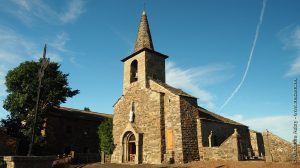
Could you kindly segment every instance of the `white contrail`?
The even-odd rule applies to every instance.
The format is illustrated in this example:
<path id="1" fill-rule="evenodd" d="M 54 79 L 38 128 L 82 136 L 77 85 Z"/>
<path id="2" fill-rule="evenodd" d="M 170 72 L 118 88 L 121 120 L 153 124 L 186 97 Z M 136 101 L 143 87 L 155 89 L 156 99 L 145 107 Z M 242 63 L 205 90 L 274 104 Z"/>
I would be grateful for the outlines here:
<path id="1" fill-rule="evenodd" d="M 263 4 L 260 15 L 259 21 L 256 28 L 255 38 L 254 39 L 251 50 L 247 64 L 247 66 L 242 78 L 242 79 L 238 85 L 235 89 L 223 104 L 218 111 L 220 112 L 229 102 L 233 97 L 239 90 L 243 84 L 248 72 L 252 59 L 253 54 L 256 44 L 259 34 L 261 25 L 262 25 L 264 13 L 267 1 L 268 0 L 263 0 Z"/>

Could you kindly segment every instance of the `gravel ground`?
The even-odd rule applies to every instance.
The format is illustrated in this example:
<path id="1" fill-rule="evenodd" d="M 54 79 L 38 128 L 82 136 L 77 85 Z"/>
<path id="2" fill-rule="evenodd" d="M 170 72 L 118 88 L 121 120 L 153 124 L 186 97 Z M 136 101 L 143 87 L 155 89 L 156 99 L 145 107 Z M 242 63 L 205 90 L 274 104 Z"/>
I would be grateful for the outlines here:
<path id="1" fill-rule="evenodd" d="M 296 164 L 286 163 L 267 163 L 263 161 L 242 161 L 238 162 L 228 161 L 202 161 L 200 162 L 194 162 L 187 164 L 190 168 L 300 168 L 300 164 L 298 162 L 297 166 Z"/>
<path id="2" fill-rule="evenodd" d="M 186 164 L 162 165 L 156 165 L 142 164 L 138 165 L 130 164 L 105 164 L 97 163 L 89 164 L 83 167 L 84 168 L 300 168 L 300 163 L 296 164 L 286 163 L 266 163 L 262 161 L 245 161 L 237 162 L 217 161 L 200 161 L 196 162 L 193 162 Z"/>
<path id="3" fill-rule="evenodd" d="M 158 165 L 142 164 L 137 165 L 133 164 L 106 164 L 96 163 L 92 163 L 94 164 L 90 164 L 83 167 L 84 168 L 190 168 L 186 165 Z"/>

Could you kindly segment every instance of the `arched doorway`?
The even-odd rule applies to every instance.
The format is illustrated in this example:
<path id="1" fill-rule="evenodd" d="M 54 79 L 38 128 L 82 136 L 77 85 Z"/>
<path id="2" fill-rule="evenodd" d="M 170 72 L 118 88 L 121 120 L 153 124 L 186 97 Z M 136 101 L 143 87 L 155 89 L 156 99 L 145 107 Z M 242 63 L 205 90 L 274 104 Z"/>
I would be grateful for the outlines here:
<path id="1" fill-rule="evenodd" d="M 136 150 L 137 152 L 136 140 L 135 136 L 132 132 L 128 132 L 124 135 L 123 142 L 123 162 L 135 162 L 136 154 L 137 154 Z"/>

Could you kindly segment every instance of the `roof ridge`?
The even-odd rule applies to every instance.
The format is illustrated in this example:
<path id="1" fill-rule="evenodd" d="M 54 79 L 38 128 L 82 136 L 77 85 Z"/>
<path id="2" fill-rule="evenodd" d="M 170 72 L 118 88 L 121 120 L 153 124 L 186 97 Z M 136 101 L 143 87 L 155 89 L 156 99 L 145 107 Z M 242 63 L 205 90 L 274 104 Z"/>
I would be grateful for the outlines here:
<path id="1" fill-rule="evenodd" d="M 82 113 L 86 114 L 101 115 L 108 116 L 112 116 L 112 114 L 102 113 L 93 111 L 89 111 L 77 109 L 66 107 L 53 107 L 59 110 L 62 110 L 71 111 L 69 112 L 73 111 Z"/>
<path id="2" fill-rule="evenodd" d="M 187 97 L 194 98 L 198 99 L 197 98 L 187 93 L 181 89 L 177 88 L 174 87 L 169 85 L 166 83 L 162 82 L 158 80 L 153 79 L 149 79 L 151 80 L 158 84 L 159 85 L 163 87 L 172 93 L 176 95 L 184 96 Z"/>
<path id="3" fill-rule="evenodd" d="M 202 112 L 206 112 L 206 113 L 211 115 L 216 118 L 224 122 L 224 123 L 228 123 L 236 125 L 238 125 L 247 126 L 243 124 L 236 121 L 232 120 L 228 118 L 215 113 L 203 108 L 199 106 L 198 105 L 198 109 L 202 111 Z"/>

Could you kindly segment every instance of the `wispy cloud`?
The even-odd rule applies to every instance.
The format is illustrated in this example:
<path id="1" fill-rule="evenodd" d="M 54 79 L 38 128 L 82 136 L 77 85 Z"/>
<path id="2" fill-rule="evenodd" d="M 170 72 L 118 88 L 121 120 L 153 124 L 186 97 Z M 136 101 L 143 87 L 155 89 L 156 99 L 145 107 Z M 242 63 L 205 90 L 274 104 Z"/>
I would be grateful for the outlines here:
<path id="1" fill-rule="evenodd" d="M 68 23 L 73 22 L 78 19 L 81 14 L 84 13 L 85 9 L 85 3 L 81 0 L 68 0 L 66 6 L 61 8 L 62 10 L 60 11 L 56 10 L 50 6 L 51 5 L 45 3 L 45 1 L 39 0 L 28 1 L 24 0 L 11 0 L 13 7 L 5 9 L 4 10 L 12 14 L 18 18 L 24 23 L 29 26 L 33 26 L 31 25 L 37 20 L 41 20 L 48 23 L 60 24 L 64 24 Z"/>
<path id="2" fill-rule="evenodd" d="M 126 33 L 123 33 L 117 28 L 113 26 L 109 26 L 109 27 L 114 34 L 125 44 L 126 44 L 128 51 L 129 54 L 132 53 L 132 52 L 134 48 L 134 42 L 131 40 L 133 39 L 131 39 L 124 34 Z"/>
<path id="3" fill-rule="evenodd" d="M 43 50 L 43 44 L 40 44 L 40 40 L 33 39 L 15 32 L 13 29 L 6 27 L 0 25 L 0 59 L 0 118 L 5 117 L 6 113 L 1 104 L 6 95 L 5 78 L 6 75 L 9 70 L 15 67 L 20 63 L 26 60 L 31 60 L 35 59 L 35 60 L 39 59 L 42 55 Z M 58 62 L 62 62 L 65 57 L 69 57 L 71 63 L 75 64 L 75 53 L 68 50 L 66 45 L 70 38 L 66 32 L 62 32 L 55 35 L 47 40 L 42 40 L 49 44 L 47 52 L 47 57 L 52 61 Z"/>
<path id="4" fill-rule="evenodd" d="M 300 26 L 288 26 L 279 32 L 279 35 L 284 45 L 284 48 L 288 49 L 292 49 L 296 50 L 296 57 L 291 63 L 289 69 L 285 74 L 286 77 L 292 77 L 296 76 L 300 74 Z"/>
<path id="5" fill-rule="evenodd" d="M 66 12 L 63 13 L 59 16 L 61 21 L 63 22 L 61 23 L 66 23 L 75 21 L 85 10 L 84 9 L 84 2 L 81 0 L 71 0 L 73 1 L 69 1 L 68 6 Z"/>
<path id="6" fill-rule="evenodd" d="M 4 27 L 0 27 L 0 35 L 1 33 L 0 40 L 0 44 L 1 42 L 0 49 L 0 56 L 1 64 L 8 65 L 17 63 L 23 60 L 23 58 L 19 55 L 30 55 L 34 54 L 34 44 L 31 42 L 27 40 L 22 36 L 16 33 L 11 29 Z"/>
<path id="7" fill-rule="evenodd" d="M 299 56 L 291 63 L 290 68 L 286 74 L 286 76 L 291 77 L 296 76 L 300 74 L 300 56 Z"/>
<path id="8" fill-rule="evenodd" d="M 289 141 L 292 141 L 293 136 L 292 131 L 293 133 L 292 127 L 293 129 L 293 117 L 290 115 L 279 115 L 262 117 L 252 118 L 245 118 L 243 115 L 239 114 L 238 115 L 230 116 L 226 116 L 229 118 L 244 124 L 248 126 L 252 129 L 258 131 L 262 131 L 267 129 L 273 133 L 280 136 Z"/>
<path id="9" fill-rule="evenodd" d="M 61 62 L 62 60 L 62 56 L 60 56 L 60 54 L 64 54 L 64 55 L 68 56 L 69 62 L 73 64 L 74 66 L 78 67 L 82 67 L 82 64 L 78 63 L 76 60 L 76 55 L 80 54 L 80 53 L 69 50 L 67 46 L 67 42 L 71 40 L 71 39 L 68 34 L 69 33 L 63 32 L 61 32 L 57 34 L 54 39 L 50 40 L 47 42 L 50 47 L 54 49 L 50 51 L 48 55 L 52 56 L 52 59 L 50 60 L 57 62 Z"/>
<path id="10" fill-rule="evenodd" d="M 0 95 L 2 96 L 6 94 L 5 92 L 4 79 L 5 76 L 8 70 L 15 66 L 19 63 L 27 58 L 36 54 L 36 51 L 34 50 L 35 46 L 32 42 L 27 40 L 27 39 L 20 35 L 19 35 L 12 30 L 8 28 L 2 27 L 0 27 L 0 44 L 1 42 L 0 49 L 0 91 L 1 91 Z"/>
<path id="11" fill-rule="evenodd" d="M 7 95 L 6 94 L 5 89 L 5 75 L 7 71 L 3 65 L 0 65 L 0 97 L 3 96 Z"/>
<path id="12" fill-rule="evenodd" d="M 0 26 L 0 34 L 4 34 L 0 38 L 0 44 L 1 42 L 0 51 L 0 57 L 1 63 L 6 63 L 6 65 L 14 65 L 19 63 L 24 60 L 33 59 L 37 59 L 41 57 L 42 53 L 42 48 L 41 50 L 43 44 L 37 44 L 34 39 L 31 39 L 27 37 L 21 35 L 9 28 Z M 67 51 L 66 50 L 65 46 L 66 40 L 61 38 L 61 34 L 58 34 L 54 39 L 50 40 L 49 44 L 53 44 L 50 52 L 48 52 L 47 57 L 48 57 L 53 61 L 60 62 L 63 60 L 59 53 L 59 52 L 63 51 Z M 62 33 L 65 34 L 67 33 Z"/>
<path id="13" fill-rule="evenodd" d="M 62 62 L 63 61 L 63 57 L 59 54 L 55 52 L 48 52 L 47 55 L 48 59 L 49 57 L 51 61 L 56 62 Z M 39 55 L 38 58 L 42 57 L 40 55 L 42 55 L 42 51 Z"/>
<path id="14" fill-rule="evenodd" d="M 211 109 L 215 107 L 213 94 L 204 88 L 204 86 L 215 84 L 227 79 L 232 76 L 221 75 L 221 71 L 224 75 L 224 71 L 232 67 L 229 65 L 219 65 L 221 64 L 209 65 L 200 67 L 184 69 L 180 67 L 176 66 L 175 62 L 167 62 L 166 67 L 166 82 L 172 86 L 182 89 L 199 98 L 198 100 L 199 104 L 207 108 Z"/>
<path id="15" fill-rule="evenodd" d="M 258 37 L 259 37 L 260 29 L 261 26 L 263 21 L 264 13 L 267 1 L 268 0 L 263 0 L 262 5 L 260 16 L 259 20 L 257 25 L 255 34 L 251 49 L 248 60 L 246 68 L 244 73 L 240 82 L 237 86 L 233 91 L 231 94 L 221 106 L 218 111 L 220 112 L 231 100 L 240 89 L 244 82 L 247 76 L 248 72 L 249 69 L 251 64 L 253 55 L 256 45 Z"/>
<path id="16" fill-rule="evenodd" d="M 66 49 L 66 43 L 70 40 L 69 35 L 65 32 L 60 32 L 62 33 L 58 33 L 55 38 L 54 40 L 53 38 L 53 40 L 49 42 L 49 45 L 57 49 L 57 50 L 65 52 L 69 50 Z"/>
<path id="17" fill-rule="evenodd" d="M 77 67 L 81 68 L 84 66 L 82 64 L 78 63 L 77 59 L 75 58 L 77 57 L 71 56 L 73 57 L 69 57 L 71 58 L 69 59 L 72 64 Z"/>
<path id="18" fill-rule="evenodd" d="M 38 59 L 42 56 L 42 52 L 43 44 L 40 44 L 34 39 L 29 38 L 19 34 L 11 29 L 6 27 L 0 26 L 0 57 L 0 96 L 4 96 L 6 94 L 5 92 L 4 79 L 6 74 L 8 70 L 16 66 L 21 62 L 27 60 Z M 74 54 L 74 53 L 69 51 L 66 46 L 67 41 L 70 39 L 66 32 L 59 33 L 53 38 L 49 40 L 45 40 L 49 45 L 47 52 L 47 57 L 52 61 L 58 62 L 62 62 L 64 58 L 60 55 L 67 55 L 71 53 Z M 74 58 L 73 54 L 70 58 L 70 62 L 73 63 L 71 59 L 75 59 Z"/>

